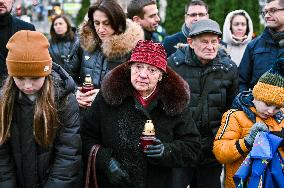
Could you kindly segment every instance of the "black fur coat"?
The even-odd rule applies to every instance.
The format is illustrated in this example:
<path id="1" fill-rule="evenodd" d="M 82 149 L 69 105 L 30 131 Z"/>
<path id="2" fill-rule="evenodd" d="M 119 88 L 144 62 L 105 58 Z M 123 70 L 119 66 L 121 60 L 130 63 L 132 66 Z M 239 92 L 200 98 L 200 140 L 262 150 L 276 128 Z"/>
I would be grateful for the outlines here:
<path id="1" fill-rule="evenodd" d="M 137 102 L 133 96 L 133 88 L 130 81 L 130 71 L 128 63 L 124 63 L 111 71 L 104 79 L 101 90 L 90 108 L 88 109 L 83 121 L 81 129 L 81 135 L 83 143 L 83 153 L 86 160 L 88 156 L 91 148 L 95 143 L 102 145 L 98 152 L 96 164 L 99 187 L 104 188 L 110 187 L 115 188 L 160 188 L 175 187 L 172 184 L 172 168 L 177 167 L 194 166 L 198 158 L 200 151 L 200 137 L 195 124 L 191 117 L 191 113 L 188 107 L 189 99 L 189 88 L 185 81 L 169 68 L 160 83 L 157 97 L 146 110 Z M 163 158 L 159 161 L 152 161 L 146 158 L 140 150 L 138 146 L 140 137 L 147 119 L 151 119 L 155 127 L 156 137 L 161 140 L 165 147 Z M 125 170 L 129 175 L 131 181 L 130 185 L 120 186 L 110 184 L 106 175 L 108 172 L 108 163 L 111 157 L 115 158 L 121 164 L 121 168 Z"/>

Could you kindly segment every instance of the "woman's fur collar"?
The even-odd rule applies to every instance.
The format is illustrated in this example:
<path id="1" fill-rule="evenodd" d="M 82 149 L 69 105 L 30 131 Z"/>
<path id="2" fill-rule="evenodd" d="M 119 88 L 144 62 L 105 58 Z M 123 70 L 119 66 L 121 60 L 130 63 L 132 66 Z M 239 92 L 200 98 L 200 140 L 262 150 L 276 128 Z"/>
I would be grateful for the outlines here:
<path id="1" fill-rule="evenodd" d="M 167 67 L 167 73 L 164 75 L 159 87 L 159 91 L 157 97 L 162 102 L 163 108 L 168 115 L 174 115 L 182 113 L 185 109 L 189 103 L 190 97 L 190 92 L 188 84 L 177 74 L 171 68 Z M 130 72 L 129 63 L 123 63 L 108 73 L 105 77 L 102 83 L 101 90 L 103 96 L 105 100 L 108 104 L 116 106 L 121 104 L 125 98 L 129 96 L 133 96 L 133 88 L 130 79 Z"/>
<path id="2" fill-rule="evenodd" d="M 141 26 L 134 22 L 129 19 L 127 19 L 127 27 L 124 33 L 118 35 L 114 35 L 108 40 L 104 41 L 101 45 L 102 50 L 105 55 L 109 58 L 111 59 L 115 57 L 119 57 L 124 55 L 130 52 L 135 46 L 138 41 L 144 39 L 144 33 L 141 27 Z M 86 24 L 87 22 L 81 26 L 79 31 L 81 47 L 85 50 L 89 52 L 92 52 L 99 48 L 100 48 L 100 41 L 94 37 L 94 31 L 87 25 Z"/>

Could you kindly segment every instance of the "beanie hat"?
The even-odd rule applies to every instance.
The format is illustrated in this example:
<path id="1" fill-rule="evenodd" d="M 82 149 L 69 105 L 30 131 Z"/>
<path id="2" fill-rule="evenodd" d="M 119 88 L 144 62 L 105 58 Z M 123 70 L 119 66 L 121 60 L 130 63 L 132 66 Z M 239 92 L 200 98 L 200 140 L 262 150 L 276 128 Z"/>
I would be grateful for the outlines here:
<path id="1" fill-rule="evenodd" d="M 145 63 L 156 67 L 166 72 L 167 63 L 167 59 L 165 50 L 163 46 L 159 43 L 154 43 L 153 41 L 143 40 L 139 40 L 132 52 L 130 59 L 128 62 L 134 62 Z"/>
<path id="2" fill-rule="evenodd" d="M 271 69 L 262 75 L 253 89 L 253 95 L 255 99 L 262 101 L 268 104 L 275 105 L 280 107 L 284 107 L 284 58 L 281 58 L 276 61 Z"/>
<path id="3" fill-rule="evenodd" d="M 7 56 L 6 61 L 9 76 L 24 77 L 43 77 L 48 75 L 51 73 L 52 61 L 48 50 L 49 44 L 48 40 L 42 33 L 35 31 L 22 30 L 15 33 L 9 40 L 6 46 L 9 51 Z"/>

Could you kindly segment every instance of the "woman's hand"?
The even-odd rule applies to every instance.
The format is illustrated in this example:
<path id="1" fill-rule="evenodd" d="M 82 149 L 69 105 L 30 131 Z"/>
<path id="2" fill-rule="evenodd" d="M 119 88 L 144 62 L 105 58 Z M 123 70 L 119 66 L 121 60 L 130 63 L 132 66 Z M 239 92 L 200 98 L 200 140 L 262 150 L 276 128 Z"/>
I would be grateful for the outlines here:
<path id="1" fill-rule="evenodd" d="M 99 91 L 99 89 L 94 89 L 89 91 L 85 93 L 80 92 L 82 91 L 82 87 L 78 87 L 78 89 L 76 93 L 76 98 L 78 103 L 80 107 L 85 108 L 91 106 L 92 103 L 96 96 Z"/>

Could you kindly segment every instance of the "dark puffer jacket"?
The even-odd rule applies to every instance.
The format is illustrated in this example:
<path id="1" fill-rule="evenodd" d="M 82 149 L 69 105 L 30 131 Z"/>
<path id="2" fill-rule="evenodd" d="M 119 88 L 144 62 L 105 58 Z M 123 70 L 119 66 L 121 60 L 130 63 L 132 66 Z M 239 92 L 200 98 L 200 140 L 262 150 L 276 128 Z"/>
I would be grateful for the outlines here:
<path id="1" fill-rule="evenodd" d="M 11 136 L 4 144 L 0 146 L 0 187 L 11 188 L 67 188 L 77 188 L 81 186 L 82 180 L 81 144 L 79 132 L 79 109 L 74 94 L 75 85 L 73 81 L 62 68 L 57 65 L 53 65 L 53 69 L 52 74 L 56 91 L 55 96 L 60 107 L 59 115 L 61 126 L 58 130 L 54 143 L 51 148 L 44 148 L 36 143 L 33 134 L 33 124 L 34 102 L 30 101 L 23 93 L 15 100 L 14 113 L 11 128 Z"/>
<path id="2" fill-rule="evenodd" d="M 83 152 L 85 160 L 88 156 L 91 148 L 94 144 L 102 145 L 98 152 L 96 164 L 99 183 L 99 188 L 167 188 L 172 187 L 172 167 L 195 166 L 200 152 L 200 137 L 188 107 L 189 94 L 188 85 L 173 71 L 168 68 L 168 78 L 163 78 L 162 82 L 159 86 L 159 90 L 157 95 L 157 99 L 145 110 L 133 97 L 133 88 L 130 81 L 130 69 L 128 65 L 123 64 L 107 74 L 103 83 L 100 91 L 92 105 L 87 111 L 86 115 L 82 124 L 81 133 L 83 144 Z M 159 161 L 152 161 L 146 158 L 138 146 L 140 137 L 142 133 L 145 123 L 147 119 L 152 119 L 156 133 L 156 137 L 164 143 L 165 147 L 163 158 Z M 131 183 L 125 186 L 111 185 L 107 177 L 108 170 L 107 165 L 111 157 L 119 161 L 122 169 L 126 170 L 130 177 Z"/>
<path id="3" fill-rule="evenodd" d="M 229 109 L 234 98 L 238 91 L 238 74 L 236 65 L 222 50 L 218 51 L 217 57 L 212 61 L 206 65 L 202 65 L 197 59 L 192 49 L 188 46 L 185 47 L 177 50 L 178 51 L 168 58 L 168 64 L 180 75 L 187 81 L 191 89 L 191 100 L 189 105 L 192 110 L 194 119 L 201 135 L 202 150 L 203 154 L 201 160 L 201 164 L 218 164 L 212 152 L 214 138 L 220 125 L 222 116 L 225 111 Z"/>
<path id="4" fill-rule="evenodd" d="M 101 45 L 94 36 L 94 31 L 87 25 L 83 25 L 80 29 L 80 44 L 83 50 L 83 53 L 81 61 L 81 67 L 79 75 L 79 84 L 81 85 L 84 81 L 86 74 L 90 74 L 92 78 L 93 83 L 96 88 L 100 88 L 102 80 L 107 72 L 117 66 L 123 63 L 129 59 L 131 51 L 135 46 L 138 41 L 144 39 L 144 34 L 141 26 L 128 19 L 127 22 L 127 27 L 124 33 L 112 35 L 111 38 L 104 40 Z"/>
<path id="5" fill-rule="evenodd" d="M 81 63 L 82 50 L 80 47 L 79 42 L 75 42 L 78 40 L 75 38 L 72 40 L 65 37 L 63 37 L 57 42 L 55 42 L 51 40 L 48 42 L 50 42 L 49 51 L 53 61 L 54 62 L 60 65 L 63 69 L 67 71 L 67 72 L 75 81 L 77 83 L 79 82 L 77 73 L 80 69 Z"/>
<path id="6" fill-rule="evenodd" d="M 279 44 L 273 40 L 271 33 L 269 32 L 269 28 L 265 28 L 262 34 L 248 44 L 242 59 L 239 67 L 240 81 L 240 91 L 244 91 L 247 90 L 252 89 L 257 82 L 261 75 L 271 68 L 277 57 L 284 57 L 284 48 L 279 46 Z"/>

